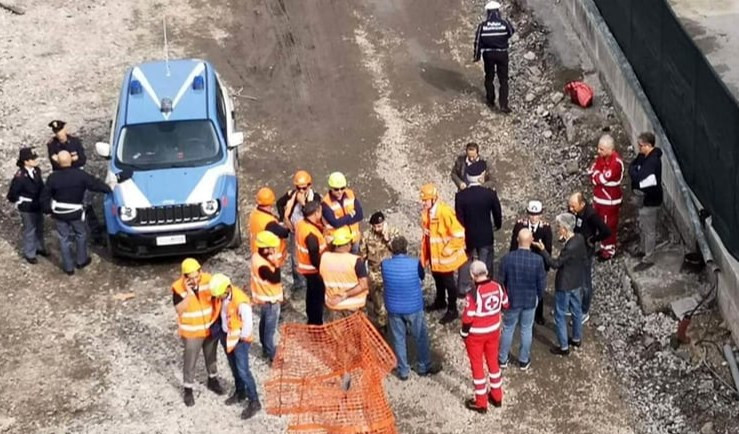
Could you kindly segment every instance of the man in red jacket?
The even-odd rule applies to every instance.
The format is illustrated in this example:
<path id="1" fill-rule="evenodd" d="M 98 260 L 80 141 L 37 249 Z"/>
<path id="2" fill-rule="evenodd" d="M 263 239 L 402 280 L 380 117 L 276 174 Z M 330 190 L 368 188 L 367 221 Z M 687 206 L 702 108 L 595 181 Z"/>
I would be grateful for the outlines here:
<path id="1" fill-rule="evenodd" d="M 482 261 L 476 260 L 470 265 L 470 274 L 475 283 L 475 288 L 466 295 L 466 302 L 462 317 L 462 329 L 460 333 L 464 340 L 472 370 L 475 398 L 465 401 L 465 406 L 469 409 L 483 414 L 487 412 L 488 400 L 495 407 L 501 407 L 503 395 L 502 386 L 502 376 L 498 361 L 498 352 L 501 322 L 501 309 L 509 307 L 507 296 L 501 285 L 489 279 L 487 267 Z M 484 361 L 488 367 L 488 377 L 485 376 Z M 488 393 L 488 382 L 491 388 Z"/>
<path id="2" fill-rule="evenodd" d="M 606 134 L 599 139 L 597 151 L 598 156 L 588 172 L 593 186 L 593 199 L 594 209 L 610 229 L 611 235 L 601 242 L 601 248 L 598 254 L 601 260 L 608 260 L 614 256 L 616 249 L 619 214 L 623 195 L 621 185 L 623 178 L 624 167 L 622 159 L 615 149 L 615 145 L 613 137 Z"/>

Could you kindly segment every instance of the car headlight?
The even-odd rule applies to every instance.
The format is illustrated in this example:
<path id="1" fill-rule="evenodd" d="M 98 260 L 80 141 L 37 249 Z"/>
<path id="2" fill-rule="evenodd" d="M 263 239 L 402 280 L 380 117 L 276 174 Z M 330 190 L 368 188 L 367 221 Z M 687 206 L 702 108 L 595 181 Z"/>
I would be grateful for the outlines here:
<path id="1" fill-rule="evenodd" d="M 219 205 L 217 200 L 213 199 L 209 200 L 201 203 L 201 209 L 204 214 L 208 216 L 210 216 L 214 215 L 218 211 Z"/>
<path id="2" fill-rule="evenodd" d="M 137 214 L 136 208 L 124 206 L 123 206 L 119 208 L 119 215 L 122 221 L 127 222 L 129 222 L 135 219 Z"/>

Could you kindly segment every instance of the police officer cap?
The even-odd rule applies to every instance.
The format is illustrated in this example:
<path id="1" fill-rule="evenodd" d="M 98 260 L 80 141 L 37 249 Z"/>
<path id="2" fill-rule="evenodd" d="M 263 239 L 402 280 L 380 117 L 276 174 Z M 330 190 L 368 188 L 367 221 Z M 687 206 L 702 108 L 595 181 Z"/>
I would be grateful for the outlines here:
<path id="1" fill-rule="evenodd" d="M 531 215 L 538 215 L 542 213 L 543 207 L 541 202 L 540 201 L 532 200 L 533 201 L 529 201 L 527 208 L 527 213 Z"/>
<path id="2" fill-rule="evenodd" d="M 55 134 L 56 133 L 65 127 L 66 123 L 64 121 L 58 120 L 52 120 L 48 125 L 52 130 Z"/>
<path id="3" fill-rule="evenodd" d="M 23 167 L 25 161 L 32 160 L 38 158 L 38 156 L 31 147 L 24 147 L 20 149 L 17 164 L 19 167 Z"/>
<path id="4" fill-rule="evenodd" d="M 371 215 L 369 222 L 373 225 L 382 223 L 385 221 L 385 217 L 383 213 L 379 211 L 377 211 Z"/>
<path id="5" fill-rule="evenodd" d="M 485 6 L 485 10 L 489 10 L 488 11 L 492 10 L 496 10 L 500 9 L 501 6 L 500 3 L 499 3 L 495 1 L 489 1 Z"/>
<path id="6" fill-rule="evenodd" d="M 467 176 L 475 177 L 479 176 L 483 174 L 487 168 L 485 161 L 477 161 L 467 166 L 466 171 Z"/>

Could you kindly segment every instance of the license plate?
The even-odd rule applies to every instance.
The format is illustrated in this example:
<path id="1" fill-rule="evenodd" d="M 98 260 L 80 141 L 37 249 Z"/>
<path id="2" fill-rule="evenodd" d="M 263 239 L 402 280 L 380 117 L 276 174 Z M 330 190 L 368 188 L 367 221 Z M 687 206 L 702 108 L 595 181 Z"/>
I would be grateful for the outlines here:
<path id="1" fill-rule="evenodd" d="M 186 243 L 186 235 L 173 235 L 171 236 L 160 236 L 156 238 L 156 246 L 161 246 L 180 245 Z"/>

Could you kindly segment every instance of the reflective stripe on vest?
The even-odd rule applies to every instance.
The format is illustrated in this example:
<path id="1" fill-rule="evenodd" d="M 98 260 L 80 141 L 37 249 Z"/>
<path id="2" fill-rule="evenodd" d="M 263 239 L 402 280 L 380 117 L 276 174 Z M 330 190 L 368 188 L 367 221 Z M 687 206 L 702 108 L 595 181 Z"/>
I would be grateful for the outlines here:
<path id="1" fill-rule="evenodd" d="M 251 281 L 250 283 L 252 295 L 256 303 L 274 303 L 284 301 L 282 283 L 271 283 L 260 278 L 258 270 L 262 267 L 268 267 L 271 272 L 275 271 L 276 267 L 258 253 L 253 253 L 251 263 Z"/>
<path id="2" fill-rule="evenodd" d="M 464 229 L 455 216 L 453 209 L 443 202 L 437 201 L 431 210 L 422 213 L 422 226 L 424 234 L 423 243 L 428 243 L 429 250 L 422 246 L 421 252 L 424 265 L 430 263 L 433 272 L 453 272 L 468 260 L 464 248 L 465 233 Z M 455 241 L 457 245 L 452 254 L 446 257 L 442 253 L 445 246 Z M 452 224 L 447 227 L 448 220 Z"/>
<path id="3" fill-rule="evenodd" d="M 330 207 L 333 212 L 336 220 L 351 214 L 355 211 L 355 193 L 350 189 L 346 189 L 344 192 L 343 202 L 336 201 L 329 192 L 323 197 L 322 202 Z M 348 226 L 353 235 L 353 242 L 359 242 L 361 234 L 360 232 L 359 223 L 355 223 Z M 326 235 L 332 235 L 335 229 L 327 223 L 326 226 Z"/>
<path id="4" fill-rule="evenodd" d="M 260 232 L 266 230 L 268 224 L 273 223 L 279 223 L 277 217 L 263 210 L 257 208 L 249 215 L 249 223 L 250 245 L 252 254 L 257 253 L 256 241 L 256 235 Z M 280 239 L 280 245 L 277 250 L 278 256 L 278 267 L 282 266 L 286 258 L 287 241 L 283 239 Z"/>
<path id="5" fill-rule="evenodd" d="M 355 287 L 360 283 L 355 271 L 355 266 L 360 256 L 349 253 L 341 253 L 327 252 L 322 255 L 320 269 L 320 273 L 325 285 L 325 303 L 328 308 L 334 310 L 355 310 L 364 307 L 366 303 L 367 291 L 357 294 L 346 299 L 337 304 L 331 304 L 331 299 L 336 296 L 342 296 L 349 290 Z"/>
<path id="6" fill-rule="evenodd" d="M 304 219 L 299 221 L 296 230 L 296 245 L 297 249 L 298 271 L 302 274 L 317 274 L 318 270 L 313 266 L 310 260 L 309 250 L 307 249 L 306 239 L 308 235 L 313 234 L 317 239 L 319 243 L 319 252 L 321 253 L 326 250 L 326 241 L 320 229 L 315 225 Z"/>
<path id="7" fill-rule="evenodd" d="M 191 299 L 185 311 L 178 315 L 178 321 L 179 335 L 184 338 L 204 338 L 210 335 L 210 326 L 218 319 L 221 304 L 219 300 L 211 296 L 209 285 L 211 275 L 207 273 L 201 273 L 197 295 Z M 188 293 L 185 287 L 184 278 L 180 278 L 172 284 L 172 291 L 178 294 L 183 299 L 187 298 Z"/>
<path id="8" fill-rule="evenodd" d="M 251 304 L 249 297 L 238 287 L 232 286 L 232 290 L 231 299 L 227 307 L 227 321 L 228 327 L 226 341 L 226 348 L 228 353 L 231 353 L 241 339 L 246 342 L 252 342 L 252 335 L 243 338 L 240 336 L 243 323 L 239 313 L 239 306 L 242 304 Z"/>

